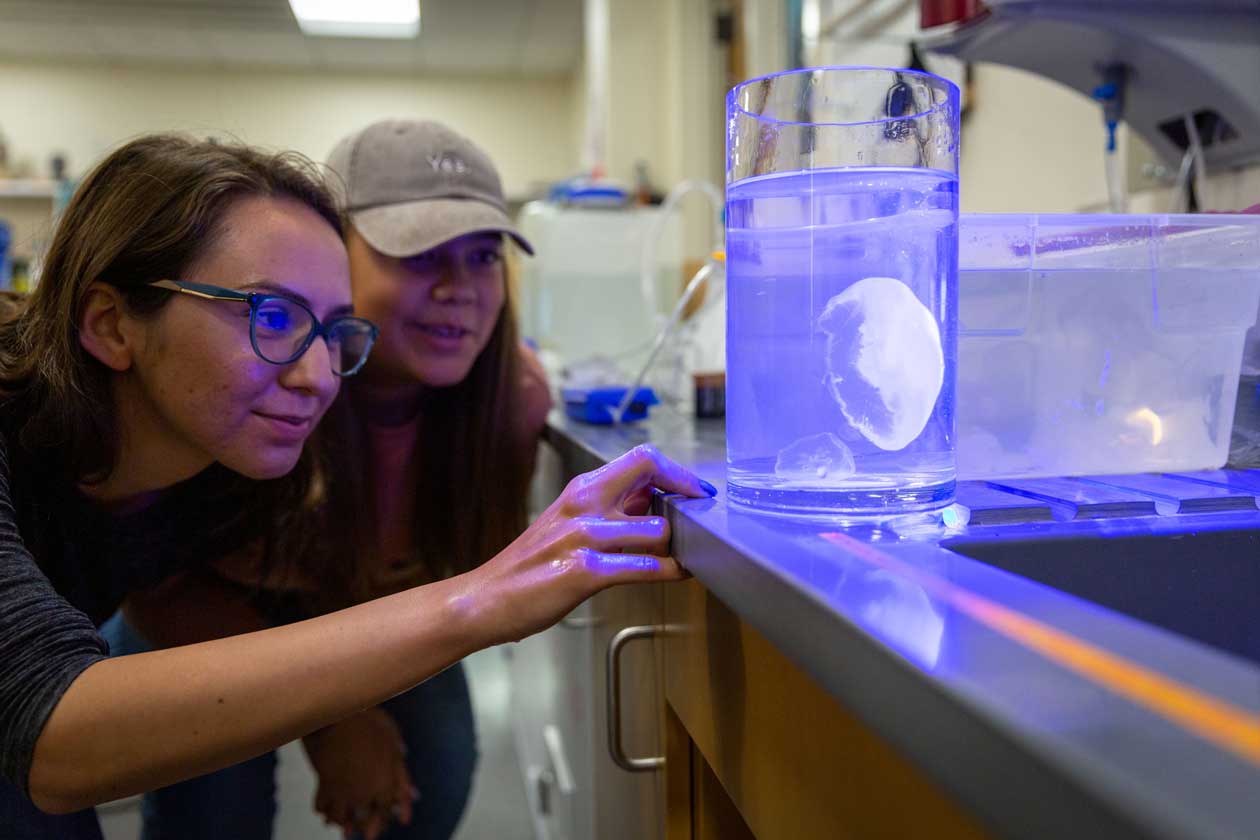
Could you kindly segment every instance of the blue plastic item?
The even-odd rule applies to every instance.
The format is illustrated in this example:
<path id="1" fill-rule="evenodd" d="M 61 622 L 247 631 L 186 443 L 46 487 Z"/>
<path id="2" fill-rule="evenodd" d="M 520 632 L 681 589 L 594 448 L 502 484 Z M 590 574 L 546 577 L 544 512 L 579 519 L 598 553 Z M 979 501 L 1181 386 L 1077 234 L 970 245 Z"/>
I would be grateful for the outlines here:
<path id="1" fill-rule="evenodd" d="M 11 231 L 9 225 L 4 221 L 0 219 L 0 289 L 9 289 L 12 282 L 12 262 L 8 253 L 11 240 Z"/>
<path id="2" fill-rule="evenodd" d="M 628 191 L 615 183 L 579 176 L 554 184 L 548 194 L 549 200 L 562 204 L 608 207 L 620 207 L 629 203 L 630 195 Z"/>
<path id="3" fill-rule="evenodd" d="M 610 424 L 614 422 L 612 413 L 625 395 L 628 389 L 624 387 L 606 387 L 593 389 L 575 388 L 563 389 L 562 394 L 566 415 L 574 420 L 594 424 Z M 650 406 L 658 404 L 659 400 L 651 388 L 642 386 L 636 393 L 622 418 L 622 422 L 636 421 L 646 418 Z"/>

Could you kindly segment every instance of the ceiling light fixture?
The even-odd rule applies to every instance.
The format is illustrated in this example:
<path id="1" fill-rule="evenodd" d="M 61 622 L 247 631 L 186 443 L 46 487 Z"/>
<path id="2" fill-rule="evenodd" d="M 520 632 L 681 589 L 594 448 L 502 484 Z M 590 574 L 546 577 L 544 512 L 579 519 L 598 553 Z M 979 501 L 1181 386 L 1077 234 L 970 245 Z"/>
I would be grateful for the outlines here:
<path id="1" fill-rule="evenodd" d="M 385 38 L 415 38 L 420 31 L 420 11 L 419 0 L 288 0 L 303 34 L 315 36 Z"/>

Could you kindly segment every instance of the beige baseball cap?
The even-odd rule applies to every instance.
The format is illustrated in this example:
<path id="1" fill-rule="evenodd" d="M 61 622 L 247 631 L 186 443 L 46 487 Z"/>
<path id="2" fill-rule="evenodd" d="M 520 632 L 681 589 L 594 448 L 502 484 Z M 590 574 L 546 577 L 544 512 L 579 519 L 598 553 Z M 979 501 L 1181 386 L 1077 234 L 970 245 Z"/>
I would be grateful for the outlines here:
<path id="1" fill-rule="evenodd" d="M 341 140 L 328 157 L 326 178 L 329 188 L 359 233 L 379 252 L 396 258 L 421 253 L 459 236 L 479 232 L 500 232 L 510 235 L 526 253 L 533 255 L 533 248 L 511 222 L 498 173 L 488 155 L 468 139 L 436 121 L 384 120 L 373 124 Z"/>

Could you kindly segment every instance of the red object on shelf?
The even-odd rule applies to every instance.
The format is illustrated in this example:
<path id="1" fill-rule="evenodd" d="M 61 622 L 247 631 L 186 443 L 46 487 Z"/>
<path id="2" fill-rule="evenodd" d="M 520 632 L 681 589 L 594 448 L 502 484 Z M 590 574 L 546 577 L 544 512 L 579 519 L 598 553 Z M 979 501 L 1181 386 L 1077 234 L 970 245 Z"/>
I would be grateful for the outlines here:
<path id="1" fill-rule="evenodd" d="M 978 16 L 986 11 L 983 2 L 979 0 L 920 0 L 920 28 L 928 28 L 940 25 L 965 21 Z"/>

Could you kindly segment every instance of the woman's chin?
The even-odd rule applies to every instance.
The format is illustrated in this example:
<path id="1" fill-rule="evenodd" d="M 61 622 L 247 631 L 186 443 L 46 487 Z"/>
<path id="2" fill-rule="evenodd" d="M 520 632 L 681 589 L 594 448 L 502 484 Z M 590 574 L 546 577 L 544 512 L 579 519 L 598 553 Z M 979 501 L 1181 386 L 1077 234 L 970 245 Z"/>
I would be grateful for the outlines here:
<path id="1" fill-rule="evenodd" d="M 267 480 L 279 478 L 287 474 L 296 466 L 302 451 L 301 445 L 293 447 L 269 447 L 239 456 L 220 459 L 222 465 L 252 480 Z"/>
<path id="2" fill-rule="evenodd" d="M 441 360 L 428 360 L 411 372 L 418 382 L 429 387 L 438 388 L 449 387 L 460 384 L 469 374 L 476 359 L 445 359 Z"/>

